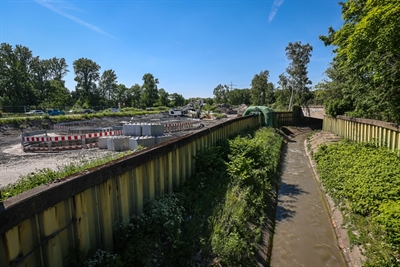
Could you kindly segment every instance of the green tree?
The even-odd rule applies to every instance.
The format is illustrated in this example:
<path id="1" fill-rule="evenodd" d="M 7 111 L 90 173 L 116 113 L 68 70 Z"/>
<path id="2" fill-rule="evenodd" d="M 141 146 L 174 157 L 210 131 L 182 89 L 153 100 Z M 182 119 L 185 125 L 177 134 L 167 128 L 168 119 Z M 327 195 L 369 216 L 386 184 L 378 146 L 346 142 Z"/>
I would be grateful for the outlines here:
<path id="1" fill-rule="evenodd" d="M 47 60 L 48 67 L 50 74 L 51 79 L 60 81 L 64 83 L 63 79 L 67 74 L 69 72 L 68 68 L 68 64 L 66 62 L 65 58 L 58 58 L 54 57 L 52 58 Z"/>
<path id="2" fill-rule="evenodd" d="M 40 104 L 44 107 L 49 108 L 64 109 L 73 105 L 73 103 L 71 95 L 68 89 L 64 86 L 64 81 L 56 79 L 52 79 L 54 80 L 49 81 L 47 87 L 48 85 L 49 90 L 48 94 L 47 99 Z"/>
<path id="3" fill-rule="evenodd" d="M 32 85 L 34 86 L 37 98 L 38 106 L 43 109 L 50 108 L 63 108 L 67 105 L 70 105 L 70 94 L 67 88 L 65 88 L 65 82 L 63 78 L 68 72 L 67 68 L 68 66 L 63 58 L 59 59 L 54 57 L 50 59 L 41 60 L 36 56 L 31 63 L 32 80 Z M 67 103 L 62 103 L 63 98 Z"/>
<path id="4" fill-rule="evenodd" d="M 228 99 L 229 87 L 226 85 L 219 84 L 213 91 L 215 103 L 228 103 Z"/>
<path id="5" fill-rule="evenodd" d="M 251 103 L 255 105 L 271 105 L 274 101 L 273 90 L 274 92 L 274 87 L 272 83 L 268 82 L 269 75 L 269 71 L 268 70 L 264 70 L 254 76 L 251 82 L 251 87 L 250 91 L 251 97 Z"/>
<path id="6" fill-rule="evenodd" d="M 133 84 L 135 85 L 131 86 L 130 91 L 132 95 L 132 101 L 131 103 L 133 107 L 138 108 L 142 107 L 141 101 L 142 97 L 141 98 L 142 92 L 142 87 L 138 84 Z M 142 106 L 145 107 L 145 105 Z"/>
<path id="7" fill-rule="evenodd" d="M 169 98 L 171 102 L 170 101 L 170 106 L 172 107 L 176 107 L 183 106 L 185 103 L 185 98 L 181 95 L 177 93 L 172 93 L 174 94 L 171 94 Z"/>
<path id="8" fill-rule="evenodd" d="M 110 69 L 104 71 L 99 80 L 99 89 L 100 97 L 103 99 L 107 100 L 106 103 L 108 106 L 112 105 L 110 106 L 116 105 L 118 99 L 118 95 L 119 93 L 117 89 L 117 76 L 114 71 L 114 70 Z"/>
<path id="9" fill-rule="evenodd" d="M 332 99 L 332 102 L 338 102 L 340 107 L 345 107 L 345 111 L 352 111 L 350 115 L 396 122 L 400 123 L 400 47 L 399 43 L 400 37 L 400 1 L 356 0 L 349 0 L 342 4 L 342 15 L 344 22 L 341 28 L 336 31 L 329 27 L 328 36 L 319 36 L 326 45 L 333 45 L 335 56 L 333 62 L 338 73 L 339 80 L 333 79 L 331 85 L 340 84 L 339 90 L 343 95 L 343 99 Z"/>
<path id="10" fill-rule="evenodd" d="M 142 92 L 142 100 L 146 107 L 153 107 L 156 102 L 158 99 L 158 90 L 157 85 L 159 82 L 152 74 L 148 73 L 143 76 L 142 81 L 143 79 Z"/>
<path id="11" fill-rule="evenodd" d="M 312 98 L 309 85 L 313 83 L 309 80 L 307 66 L 310 61 L 311 54 L 313 47 L 307 43 L 308 44 L 303 45 L 299 42 L 292 43 L 291 41 L 285 49 L 287 57 L 290 61 L 289 65 L 286 69 L 288 76 L 287 78 L 289 86 L 291 86 L 293 91 L 293 95 L 292 104 L 302 105 L 306 105 L 308 101 Z"/>
<path id="12" fill-rule="evenodd" d="M 158 100 L 158 104 L 161 106 L 168 106 L 169 102 L 170 102 L 169 97 L 169 93 L 167 92 L 162 88 L 161 87 L 158 91 L 159 98 Z"/>
<path id="13" fill-rule="evenodd" d="M 212 106 L 214 103 L 214 98 L 209 97 L 204 100 L 204 101 L 207 105 Z"/>
<path id="14" fill-rule="evenodd" d="M 116 98 L 116 104 L 118 104 L 119 103 L 121 107 L 124 107 L 130 105 L 131 102 L 132 104 L 132 100 L 133 98 L 131 90 L 123 84 L 118 84 L 116 88 L 117 95 Z"/>
<path id="15" fill-rule="evenodd" d="M 247 105 L 251 103 L 250 98 L 251 98 L 250 89 L 233 89 L 228 92 L 228 103 L 232 105 L 236 105 L 245 104 Z"/>
<path id="16" fill-rule="evenodd" d="M 77 83 L 75 89 L 78 98 L 82 105 L 94 106 L 99 103 L 95 103 L 100 99 L 100 94 L 97 88 L 96 82 L 99 80 L 100 74 L 99 75 L 100 66 L 92 60 L 85 58 L 81 58 L 74 61 L 73 66 L 75 74 L 75 78 L 74 79 Z"/>
<path id="17" fill-rule="evenodd" d="M 0 46 L 0 95 L 4 100 L 5 98 L 10 105 L 34 105 L 38 104 L 36 95 L 38 95 L 32 83 L 33 76 L 31 68 L 32 63 L 35 59 L 32 54 L 32 53 L 27 47 L 20 45 L 16 45 L 14 50 L 12 46 L 6 43 L 2 43 Z"/>

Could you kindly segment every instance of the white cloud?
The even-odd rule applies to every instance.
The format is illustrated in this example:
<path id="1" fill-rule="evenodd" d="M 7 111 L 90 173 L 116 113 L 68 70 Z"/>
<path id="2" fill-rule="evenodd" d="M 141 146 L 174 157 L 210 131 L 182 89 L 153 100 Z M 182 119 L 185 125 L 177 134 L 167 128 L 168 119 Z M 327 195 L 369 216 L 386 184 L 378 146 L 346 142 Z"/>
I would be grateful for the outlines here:
<path id="1" fill-rule="evenodd" d="M 274 0 L 271 10 L 270 14 L 269 15 L 269 22 L 271 22 L 275 16 L 280 6 L 283 4 L 284 0 Z"/>
<path id="2" fill-rule="evenodd" d="M 111 35 L 100 28 L 96 26 L 82 20 L 76 17 L 65 12 L 63 11 L 66 10 L 78 10 L 76 7 L 64 1 L 54 0 L 33 0 L 37 3 L 62 16 L 63 16 L 91 30 L 115 39 L 117 39 L 117 38 Z"/>

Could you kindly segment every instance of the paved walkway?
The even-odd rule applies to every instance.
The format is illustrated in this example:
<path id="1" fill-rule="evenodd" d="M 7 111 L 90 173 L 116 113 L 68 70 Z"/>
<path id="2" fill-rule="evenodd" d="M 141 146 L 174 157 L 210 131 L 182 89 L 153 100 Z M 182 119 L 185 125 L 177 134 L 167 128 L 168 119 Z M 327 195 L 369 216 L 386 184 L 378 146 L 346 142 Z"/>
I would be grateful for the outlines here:
<path id="1" fill-rule="evenodd" d="M 278 194 L 278 203 L 276 217 L 276 224 L 272 250 L 271 265 L 273 267 L 305 266 L 309 267 L 316 266 L 320 267 L 325 266 L 346 266 L 343 256 L 339 248 L 324 200 L 316 181 L 307 156 L 306 155 L 304 145 L 306 134 L 300 134 L 292 139 L 288 144 L 284 157 L 281 182 Z"/>

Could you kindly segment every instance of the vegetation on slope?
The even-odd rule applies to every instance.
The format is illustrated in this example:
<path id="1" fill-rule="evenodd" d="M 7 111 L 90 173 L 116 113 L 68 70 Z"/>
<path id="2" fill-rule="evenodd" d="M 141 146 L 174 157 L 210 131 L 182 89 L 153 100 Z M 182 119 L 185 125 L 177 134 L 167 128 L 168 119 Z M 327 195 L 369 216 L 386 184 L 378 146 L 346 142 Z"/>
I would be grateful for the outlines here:
<path id="1" fill-rule="evenodd" d="M 265 221 L 267 205 L 270 201 L 271 180 L 276 174 L 282 141 L 280 136 L 274 133 L 272 129 L 262 129 L 253 134 L 247 133 L 234 139 L 221 141 L 216 147 L 206 148 L 196 155 L 196 175 L 188 180 L 177 192 L 159 197 L 146 205 L 142 214 L 123 223 L 118 227 L 115 236 L 115 261 L 121 261 L 124 266 L 255 266 L 257 245 L 261 235 L 261 229 Z M 100 261 L 97 265 L 85 265 L 88 266 L 104 266 Z"/>
<path id="2" fill-rule="evenodd" d="M 361 246 L 367 259 L 364 266 L 398 266 L 400 261 L 399 249 L 400 245 L 400 159 L 398 154 L 382 147 L 377 147 L 371 143 L 356 143 L 345 141 L 339 143 L 321 146 L 314 157 L 318 165 L 317 169 L 325 188 L 342 210 L 345 216 L 348 232 L 352 243 Z"/>

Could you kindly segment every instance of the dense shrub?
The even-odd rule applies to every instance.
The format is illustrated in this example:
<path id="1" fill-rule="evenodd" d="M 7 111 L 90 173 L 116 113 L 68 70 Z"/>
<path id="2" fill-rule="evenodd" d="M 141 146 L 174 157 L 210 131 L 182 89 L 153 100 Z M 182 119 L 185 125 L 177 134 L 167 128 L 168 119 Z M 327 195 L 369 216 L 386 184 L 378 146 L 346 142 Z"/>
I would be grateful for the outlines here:
<path id="1" fill-rule="evenodd" d="M 158 198 L 145 207 L 142 215 L 135 217 L 119 226 L 116 235 L 116 250 L 121 256 L 124 266 L 208 266 L 212 265 L 229 266 L 253 266 L 256 260 L 255 256 L 263 225 L 270 196 L 271 180 L 276 173 L 280 156 L 281 138 L 270 129 L 263 129 L 253 134 L 247 134 L 229 141 L 225 140 L 219 141 L 217 146 L 205 148 L 197 153 L 195 158 L 196 174 L 191 178 L 175 193 Z"/>
<path id="2" fill-rule="evenodd" d="M 360 244 L 365 248 L 368 260 L 365 264 L 369 266 L 397 266 L 400 259 L 399 249 L 400 243 L 400 159 L 397 154 L 383 147 L 377 147 L 371 143 L 355 143 L 346 141 L 328 146 L 323 145 L 315 155 L 315 159 L 318 165 L 318 172 L 327 190 L 350 220 L 349 233 L 354 244 Z"/>

